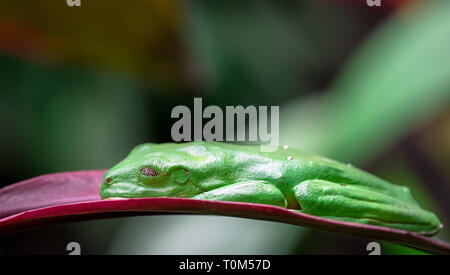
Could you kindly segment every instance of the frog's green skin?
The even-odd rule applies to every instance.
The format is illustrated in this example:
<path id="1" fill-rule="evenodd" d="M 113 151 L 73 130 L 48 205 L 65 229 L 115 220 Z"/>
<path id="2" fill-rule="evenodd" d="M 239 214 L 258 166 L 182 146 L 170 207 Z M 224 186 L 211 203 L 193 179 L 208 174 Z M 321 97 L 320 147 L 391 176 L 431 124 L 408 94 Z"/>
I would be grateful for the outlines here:
<path id="1" fill-rule="evenodd" d="M 101 198 L 179 197 L 213 200 L 247 202 L 266 204 L 295 209 L 307 214 L 344 221 L 382 226 L 416 232 L 429 235 L 436 233 L 443 226 L 434 214 L 420 208 L 407 187 L 394 185 L 352 166 L 284 147 L 274 152 L 261 152 L 260 146 L 247 146 L 213 142 L 192 142 L 188 143 L 145 144 L 139 145 L 122 161 L 105 173 L 100 192 Z M 141 173 L 142 168 L 151 167 L 159 173 L 155 176 L 146 176 Z"/>

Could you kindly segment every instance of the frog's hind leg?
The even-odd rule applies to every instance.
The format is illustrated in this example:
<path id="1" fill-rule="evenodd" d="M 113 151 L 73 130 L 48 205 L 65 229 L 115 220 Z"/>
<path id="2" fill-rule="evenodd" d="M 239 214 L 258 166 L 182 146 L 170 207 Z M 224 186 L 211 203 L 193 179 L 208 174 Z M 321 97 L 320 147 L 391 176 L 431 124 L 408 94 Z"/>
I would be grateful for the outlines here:
<path id="1" fill-rule="evenodd" d="M 440 227 L 440 223 L 435 215 L 422 209 L 415 204 L 411 204 L 408 200 L 404 200 L 379 192 L 371 190 L 365 187 L 341 184 L 322 180 L 309 180 L 300 183 L 294 187 L 294 194 L 301 207 L 301 212 L 317 216 L 344 221 L 382 226 L 429 234 L 435 233 Z"/>
<path id="2" fill-rule="evenodd" d="M 199 199 L 212 200 L 225 201 L 244 202 L 265 204 L 286 207 L 287 203 L 281 191 L 274 186 L 268 183 L 257 181 L 249 181 L 245 182 L 240 182 L 214 189 L 195 196 L 192 198 Z"/>

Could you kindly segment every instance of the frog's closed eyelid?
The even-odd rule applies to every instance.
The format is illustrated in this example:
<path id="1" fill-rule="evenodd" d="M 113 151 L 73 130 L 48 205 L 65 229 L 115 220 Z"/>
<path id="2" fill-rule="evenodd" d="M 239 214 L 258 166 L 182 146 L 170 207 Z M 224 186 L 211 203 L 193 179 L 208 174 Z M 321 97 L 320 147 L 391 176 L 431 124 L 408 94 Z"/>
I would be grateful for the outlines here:
<path id="1" fill-rule="evenodd" d="M 154 168 L 150 167 L 145 167 L 140 170 L 141 175 L 148 177 L 153 177 L 158 176 L 158 173 Z"/>

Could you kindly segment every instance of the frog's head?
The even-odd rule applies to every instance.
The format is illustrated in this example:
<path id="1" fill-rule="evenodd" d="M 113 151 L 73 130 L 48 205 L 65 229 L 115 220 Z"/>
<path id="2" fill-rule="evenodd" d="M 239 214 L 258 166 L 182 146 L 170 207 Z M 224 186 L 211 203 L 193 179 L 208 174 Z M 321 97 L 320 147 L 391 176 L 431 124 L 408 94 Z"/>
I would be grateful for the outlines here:
<path id="1" fill-rule="evenodd" d="M 179 150 L 178 146 L 169 143 L 167 144 L 143 144 L 136 147 L 127 157 L 104 174 L 100 190 L 100 196 L 105 199 L 118 197 L 127 198 L 152 197 L 191 197 L 201 192 L 200 188 L 196 187 L 194 181 L 198 180 L 198 167 L 194 166 L 191 152 L 184 150 Z"/>

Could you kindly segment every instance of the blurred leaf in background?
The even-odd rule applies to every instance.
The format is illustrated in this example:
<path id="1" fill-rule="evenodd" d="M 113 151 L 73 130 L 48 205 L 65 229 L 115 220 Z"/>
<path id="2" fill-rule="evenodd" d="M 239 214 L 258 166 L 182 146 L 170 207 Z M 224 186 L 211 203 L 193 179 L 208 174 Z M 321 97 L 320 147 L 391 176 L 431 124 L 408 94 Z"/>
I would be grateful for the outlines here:
<path id="1" fill-rule="evenodd" d="M 334 3 L 323 3 L 319 1 L 271 1 L 265 0 L 235 1 L 200 1 L 190 1 L 186 17 L 188 21 L 185 38 L 190 52 L 191 62 L 203 81 L 203 93 L 212 104 L 224 105 L 278 105 L 298 95 L 315 92 L 325 85 L 338 64 L 344 59 L 354 45 L 365 33 L 367 29 L 378 20 L 379 14 L 359 13 L 360 9 Z"/>
<path id="2" fill-rule="evenodd" d="M 448 107 L 450 96 L 450 59 L 446 56 L 450 39 L 450 18 L 448 14 L 450 7 L 449 1 L 427 1 L 420 7 L 412 6 L 410 10 L 398 14 L 382 25 L 365 43 L 348 62 L 329 89 L 330 93 L 320 99 L 293 104 L 284 108 L 286 120 L 281 123 L 282 131 L 280 135 L 286 143 L 345 161 L 359 161 L 368 160 L 383 148 L 394 143 L 398 138 Z M 304 123 L 296 119 L 305 119 Z"/>
<path id="3" fill-rule="evenodd" d="M 0 112 L 2 119 L 2 144 L 1 149 L 4 163 L 2 167 L 6 184 L 41 174 L 69 170 L 99 169 L 109 167 L 125 156 L 134 145 L 145 140 L 142 138 L 151 127 L 152 120 L 145 111 L 142 89 L 139 85 L 123 77 L 90 72 L 72 68 L 46 68 L 3 57 L 0 60 Z"/>
<path id="4" fill-rule="evenodd" d="M 178 2 L 169 0 L 136 0 L 131 3 L 126 1 L 113 1 L 105 0 L 83 1 L 82 7 L 68 7 L 65 0 L 61 1 L 47 0 L 35 0 L 33 1 L 2 1 L 0 13 L 0 50 L 14 54 L 19 54 L 37 62 L 45 63 L 72 64 L 86 66 L 90 68 L 117 71 L 146 80 L 152 85 L 179 87 L 184 80 L 184 67 L 182 53 L 177 33 L 180 19 Z"/>
<path id="5" fill-rule="evenodd" d="M 214 254 L 287 254 L 303 236 L 304 229 L 297 226 L 272 222 L 216 216 L 200 216 L 188 215 L 175 218 L 169 216 L 129 218 L 119 227 L 117 232 L 120 237 L 112 240 L 108 247 L 108 253 L 113 254 Z M 273 238 L 274 231 L 283 236 L 283 238 Z"/>

